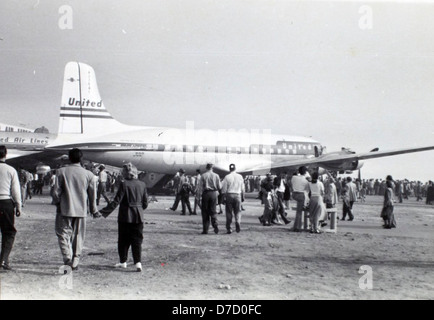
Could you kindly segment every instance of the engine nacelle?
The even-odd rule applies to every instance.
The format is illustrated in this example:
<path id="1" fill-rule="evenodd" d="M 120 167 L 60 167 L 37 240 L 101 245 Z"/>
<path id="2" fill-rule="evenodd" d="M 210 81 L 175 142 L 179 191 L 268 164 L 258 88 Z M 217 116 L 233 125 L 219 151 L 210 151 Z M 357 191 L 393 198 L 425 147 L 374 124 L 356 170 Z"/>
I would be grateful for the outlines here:
<path id="1" fill-rule="evenodd" d="M 362 161 L 354 160 L 356 161 L 351 161 L 343 162 L 341 161 L 329 162 L 325 164 L 321 164 L 321 167 L 325 168 L 326 170 L 333 171 L 337 171 L 341 172 L 358 170 L 362 167 L 364 163 Z"/>

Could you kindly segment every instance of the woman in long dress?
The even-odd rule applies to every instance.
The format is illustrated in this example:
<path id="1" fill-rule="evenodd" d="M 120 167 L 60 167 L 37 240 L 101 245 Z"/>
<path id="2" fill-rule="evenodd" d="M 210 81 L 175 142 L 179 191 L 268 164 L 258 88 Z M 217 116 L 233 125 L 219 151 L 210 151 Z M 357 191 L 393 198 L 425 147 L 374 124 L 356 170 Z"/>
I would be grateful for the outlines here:
<path id="1" fill-rule="evenodd" d="M 310 196 L 309 207 L 309 215 L 311 226 L 311 233 L 321 233 L 319 223 L 319 221 L 325 220 L 326 214 L 326 209 L 323 198 L 324 196 L 324 186 L 322 182 L 318 180 L 318 173 L 314 172 L 312 175 L 312 179 L 309 183 Z"/>
<path id="2" fill-rule="evenodd" d="M 384 199 L 383 208 L 381 214 L 382 219 L 383 217 L 384 223 L 383 227 L 387 229 L 396 228 L 396 223 L 393 212 L 394 208 L 393 184 L 392 181 L 388 180 L 386 182 L 386 190 L 384 195 Z"/>

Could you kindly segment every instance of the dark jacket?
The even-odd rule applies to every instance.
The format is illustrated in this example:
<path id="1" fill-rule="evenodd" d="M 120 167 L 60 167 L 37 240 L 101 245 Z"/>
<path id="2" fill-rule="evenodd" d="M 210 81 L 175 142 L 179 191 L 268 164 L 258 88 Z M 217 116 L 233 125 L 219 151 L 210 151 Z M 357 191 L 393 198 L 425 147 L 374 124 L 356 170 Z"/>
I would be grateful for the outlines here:
<path id="1" fill-rule="evenodd" d="M 187 183 L 183 183 L 180 189 L 179 194 L 183 196 L 187 196 L 191 193 L 193 189 L 191 185 L 190 184 L 186 182 Z"/>
<path id="2" fill-rule="evenodd" d="M 142 181 L 135 179 L 131 180 L 125 180 L 120 186 L 115 198 L 104 208 L 99 212 L 105 217 L 112 213 L 119 204 L 119 209 L 118 222 L 129 223 L 144 223 L 144 211 L 148 205 L 148 197 L 146 188 L 146 184 Z"/>
<path id="3" fill-rule="evenodd" d="M 265 177 L 261 182 L 261 190 L 262 194 L 266 194 L 264 193 L 269 192 L 274 189 L 273 181 L 272 178 L 269 178 Z"/>

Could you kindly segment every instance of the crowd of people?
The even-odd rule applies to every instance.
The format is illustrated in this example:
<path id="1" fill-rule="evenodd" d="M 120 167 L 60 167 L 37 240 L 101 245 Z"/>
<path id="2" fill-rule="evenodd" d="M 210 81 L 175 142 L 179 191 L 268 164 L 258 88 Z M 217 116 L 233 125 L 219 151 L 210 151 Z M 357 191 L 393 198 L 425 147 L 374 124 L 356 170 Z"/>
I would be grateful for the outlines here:
<path id="1" fill-rule="evenodd" d="M 428 202 L 434 201 L 429 190 L 433 185 L 433 181 L 422 182 L 414 180 L 403 179 L 401 180 L 394 180 L 394 187 L 393 191 L 400 203 L 405 199 L 409 199 L 411 197 L 415 197 L 417 201 L 422 201 L 423 199 L 428 197 L 427 204 L 433 204 Z M 363 202 L 366 198 L 366 196 L 373 195 L 378 195 L 383 196 L 387 188 L 385 179 L 357 179 L 351 178 L 356 187 L 357 200 Z M 252 192 L 259 192 L 261 189 L 261 182 L 263 181 L 263 177 L 259 176 L 250 176 L 245 176 L 245 189 L 247 193 Z M 342 186 L 346 183 L 346 177 L 337 177 L 334 182 L 339 196 L 341 195 Z M 289 177 L 287 177 L 289 185 L 291 182 Z"/>
<path id="2" fill-rule="evenodd" d="M 276 176 L 269 173 L 264 177 L 258 176 L 248 176 L 244 178 L 236 172 L 236 164 L 230 164 L 228 173 L 222 180 L 213 170 L 213 164 L 208 163 L 204 174 L 197 170 L 195 176 L 187 176 L 184 169 L 180 169 L 167 185 L 175 191 L 175 200 L 170 209 L 176 211 L 180 201 L 182 207 L 181 215 L 197 215 L 200 209 L 202 218 L 202 234 L 208 234 L 211 225 L 217 235 L 219 231 L 218 213 L 222 213 L 221 206 L 225 205 L 226 233 L 231 235 L 234 224 L 236 233 L 241 232 L 241 213 L 244 209 L 243 204 L 247 192 L 258 192 L 258 198 L 264 207 L 263 214 L 258 218 L 262 226 L 269 226 L 276 224 L 290 224 L 287 213 L 292 199 L 296 204 L 295 220 L 290 230 L 296 232 L 303 231 L 302 213 L 309 217 L 311 233 L 322 233 L 321 228 L 328 224 L 328 209 L 335 208 L 342 202 L 342 221 L 348 217 L 349 222 L 354 219 L 353 204 L 358 201 L 365 201 L 366 196 L 379 195 L 385 197 L 381 213 L 384 223 L 383 227 L 389 229 L 397 227 L 393 211 L 395 202 L 414 196 L 419 202 L 425 196 L 427 204 L 434 204 L 434 186 L 432 180 L 423 185 L 420 181 L 395 180 L 389 175 L 385 180 L 379 179 L 362 180 L 349 177 L 336 177 L 328 172 L 324 175 L 319 175 L 317 171 L 310 175 L 306 167 L 302 166 L 290 176 L 285 171 Z M 20 216 L 27 197 L 31 197 L 33 193 L 42 192 L 43 185 L 49 185 L 52 198 L 52 204 L 56 206 L 55 230 L 64 264 L 77 271 L 84 244 L 87 217 L 100 218 L 109 216 L 118 206 L 118 246 L 119 262 L 114 267 L 127 268 L 128 251 L 131 246 L 136 271 L 142 271 L 141 259 L 143 236 L 144 212 L 149 202 L 146 184 L 141 180 L 137 167 L 127 162 L 119 173 L 108 173 L 104 165 L 96 166 L 92 164 L 85 167 L 81 164 L 82 152 L 76 148 L 69 151 L 69 159 L 70 163 L 45 175 L 33 175 L 21 168 L 19 172 L 5 163 L 7 152 L 6 146 L 0 146 L 0 225 L 2 237 L 0 260 L 0 268 L 10 270 L 9 259 L 16 233 L 14 218 Z M 101 199 L 105 199 L 106 207 L 98 209 Z M 189 196 L 194 195 L 194 203 L 192 208 Z M 115 193 L 111 200 L 106 192 Z"/>

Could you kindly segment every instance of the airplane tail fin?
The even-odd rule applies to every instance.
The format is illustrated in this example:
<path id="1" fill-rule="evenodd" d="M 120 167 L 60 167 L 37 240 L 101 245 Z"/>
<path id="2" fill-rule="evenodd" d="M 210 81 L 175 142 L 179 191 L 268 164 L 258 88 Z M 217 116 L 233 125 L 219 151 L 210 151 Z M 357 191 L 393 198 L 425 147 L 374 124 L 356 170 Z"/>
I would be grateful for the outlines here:
<path id="1" fill-rule="evenodd" d="M 61 105 L 59 123 L 59 134 L 82 134 L 88 136 L 94 136 L 123 131 L 127 129 L 132 129 L 132 127 L 121 123 L 114 119 L 105 107 L 99 92 L 94 71 L 92 67 L 86 64 L 79 62 L 68 62 L 65 67 Z"/>

